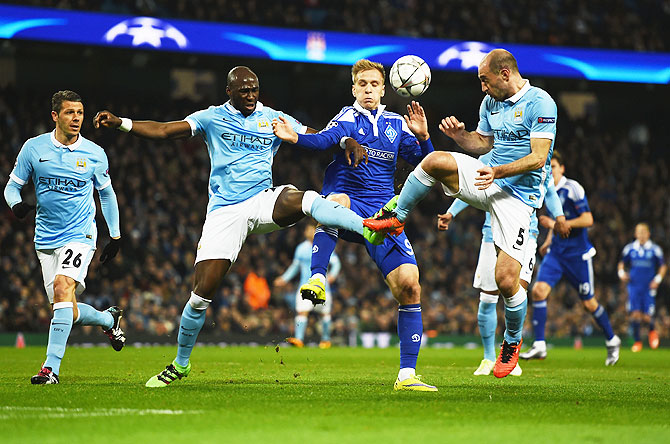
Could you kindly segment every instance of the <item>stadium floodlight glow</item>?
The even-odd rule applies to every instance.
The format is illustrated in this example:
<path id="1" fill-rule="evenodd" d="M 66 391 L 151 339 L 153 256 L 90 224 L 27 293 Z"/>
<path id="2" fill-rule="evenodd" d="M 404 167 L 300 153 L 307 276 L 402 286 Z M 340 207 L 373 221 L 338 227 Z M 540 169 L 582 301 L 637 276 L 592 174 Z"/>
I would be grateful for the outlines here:
<path id="1" fill-rule="evenodd" d="M 393 61 L 406 54 L 415 54 L 427 62 L 433 70 L 474 71 L 485 54 L 495 48 L 505 48 L 515 55 L 522 73 L 527 76 L 565 77 L 601 81 L 670 84 L 670 53 L 658 53 L 512 44 L 498 44 L 482 42 L 410 38 L 394 36 L 366 35 L 347 33 L 288 29 L 243 25 L 128 16 L 52 9 L 0 5 L 0 39 L 30 40 L 165 51 L 171 51 L 268 59 L 282 61 L 349 65 L 364 57 L 391 67 Z"/>

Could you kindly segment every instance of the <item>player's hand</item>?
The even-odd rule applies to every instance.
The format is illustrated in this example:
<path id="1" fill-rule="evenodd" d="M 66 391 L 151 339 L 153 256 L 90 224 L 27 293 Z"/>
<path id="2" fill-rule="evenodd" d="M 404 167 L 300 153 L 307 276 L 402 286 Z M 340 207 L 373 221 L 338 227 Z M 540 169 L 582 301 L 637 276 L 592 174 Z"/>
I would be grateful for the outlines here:
<path id="1" fill-rule="evenodd" d="M 564 216 L 559 216 L 556 220 L 553 226 L 554 232 L 558 233 L 561 238 L 566 238 L 570 236 L 571 228 L 568 224 Z M 545 215 L 540 217 L 546 217 Z"/>
<path id="2" fill-rule="evenodd" d="M 273 119 L 272 124 L 273 131 L 276 137 L 277 137 L 284 141 L 295 144 L 298 140 L 298 135 L 293 129 L 289 123 L 287 119 L 282 116 L 277 116 L 279 117 Z"/>
<path id="3" fill-rule="evenodd" d="M 649 286 L 650 290 L 657 290 L 659 288 L 660 284 L 654 280 L 652 280 Z"/>
<path id="4" fill-rule="evenodd" d="M 34 205 L 27 204 L 24 202 L 20 202 L 16 204 L 11 208 L 11 209 L 13 213 L 18 219 L 22 220 L 26 217 L 28 213 L 34 209 L 36 209 Z"/>
<path id="5" fill-rule="evenodd" d="M 475 186 L 480 190 L 486 189 L 492 185 L 495 178 L 495 173 L 492 167 L 488 166 L 485 166 L 476 171 L 480 174 L 475 178 Z"/>
<path id="6" fill-rule="evenodd" d="M 451 138 L 456 138 L 460 136 L 465 130 L 465 123 L 461 122 L 454 116 L 443 118 L 439 125 L 440 130 L 446 135 Z"/>
<path id="7" fill-rule="evenodd" d="M 284 286 L 285 284 L 286 286 L 286 281 L 280 276 L 273 281 L 273 284 L 274 286 L 279 288 Z"/>
<path id="8" fill-rule="evenodd" d="M 427 119 L 423 108 L 417 101 L 413 101 L 407 105 L 407 114 L 403 116 L 407 125 L 414 135 L 421 141 L 427 140 L 430 136 L 429 136 Z"/>
<path id="9" fill-rule="evenodd" d="M 545 256 L 547 253 L 550 246 L 550 243 L 545 243 L 539 248 L 539 252 L 541 256 Z"/>
<path id="10" fill-rule="evenodd" d="M 449 225 L 453 219 L 453 217 L 452 213 L 448 212 L 444 214 L 438 214 L 437 219 L 437 227 L 439 231 L 447 231 L 449 227 Z"/>
<path id="11" fill-rule="evenodd" d="M 93 119 L 93 125 L 96 129 L 102 126 L 108 128 L 116 129 L 122 124 L 121 119 L 109 111 L 105 110 L 97 112 Z"/>
<path id="12" fill-rule="evenodd" d="M 345 140 L 345 158 L 347 159 L 348 165 L 352 166 L 351 155 L 353 154 L 354 157 L 353 166 L 355 169 L 363 159 L 366 165 L 368 164 L 368 156 L 367 149 L 361 145 L 353 138 L 350 137 Z"/>
<path id="13" fill-rule="evenodd" d="M 113 259 L 118 253 L 120 249 L 121 239 L 116 237 L 116 239 L 112 238 L 103 249 L 99 259 L 102 264 L 104 265 Z"/>
<path id="14" fill-rule="evenodd" d="M 628 272 L 624 271 L 624 272 L 620 277 L 621 282 L 625 283 L 629 282 L 630 278 L 630 276 Z M 652 282 L 650 285 L 650 289 L 652 289 L 651 284 L 655 283 L 652 280 Z"/>

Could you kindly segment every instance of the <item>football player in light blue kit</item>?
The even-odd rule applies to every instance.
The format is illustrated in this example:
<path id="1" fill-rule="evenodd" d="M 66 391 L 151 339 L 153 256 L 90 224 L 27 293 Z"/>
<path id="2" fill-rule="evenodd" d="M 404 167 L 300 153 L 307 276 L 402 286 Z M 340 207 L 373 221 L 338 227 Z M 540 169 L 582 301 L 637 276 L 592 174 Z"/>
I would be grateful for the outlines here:
<path id="1" fill-rule="evenodd" d="M 354 104 L 343 108 L 331 121 L 326 128 L 318 134 L 298 135 L 284 122 L 275 124 L 275 131 L 283 140 L 314 148 L 325 148 L 338 143 L 343 144 L 353 139 L 367 148 L 368 161 L 357 168 L 350 168 L 344 153 L 338 153 L 326 170 L 322 194 L 365 217 L 369 217 L 394 196 L 394 178 L 398 156 L 415 166 L 433 149 L 423 108 L 416 102 L 410 103 L 406 117 L 385 110 L 385 106 L 380 103 L 385 91 L 385 71 L 382 65 L 362 58 L 352 66 L 352 94 L 355 98 Z M 400 344 L 400 367 L 394 390 L 437 391 L 435 387 L 422 382 L 416 374 L 416 367 L 423 331 L 420 297 L 419 271 L 412 246 L 404 233 L 392 238 L 378 237 L 384 241 L 380 246 L 366 241 L 359 235 L 326 227 L 320 227 L 313 243 L 319 248 L 312 256 L 312 278 L 300 288 L 303 296 L 318 301 L 324 296 L 325 272 L 329 258 L 339 238 L 349 241 L 364 244 L 369 255 L 376 263 L 399 306 L 397 327 Z"/>
<path id="2" fill-rule="evenodd" d="M 374 233 L 364 230 L 361 217 L 346 208 L 324 199 L 315 191 L 301 192 L 291 185 L 272 187 L 272 161 L 282 141 L 273 134 L 272 120 L 280 116 L 288 120 L 295 131 L 303 133 L 309 130 L 293 118 L 264 105 L 259 100 L 259 79 L 248 67 L 238 66 L 228 73 L 226 90 L 229 102 L 193 113 L 183 120 L 170 122 L 138 121 L 118 117 L 108 111 L 100 111 L 94 119 L 94 127 L 116 128 L 134 135 L 151 139 L 176 139 L 199 135 L 205 140 L 210 158 L 209 199 L 206 219 L 197 249 L 193 290 L 182 314 L 179 331 L 177 357 L 165 370 L 147 381 L 146 387 L 163 387 L 188 375 L 191 370 L 190 356 L 198 335 L 204 323 L 206 310 L 222 280 L 237 256 L 247 236 L 254 233 L 268 233 L 292 225 L 307 215 L 324 224 L 353 231 L 371 237 Z"/>
<path id="3" fill-rule="evenodd" d="M 298 347 L 303 347 L 309 312 L 313 310 L 319 313 L 322 317 L 321 328 L 321 340 L 318 346 L 323 349 L 331 348 L 331 341 L 330 337 L 332 301 L 329 285 L 335 281 L 341 269 L 341 263 L 339 257 L 335 254 L 331 255 L 326 276 L 326 291 L 327 295 L 325 303 L 314 305 L 310 300 L 302 298 L 299 289 L 295 294 L 295 308 L 296 314 L 295 318 L 294 337 L 287 338 L 287 342 Z M 296 247 L 293 261 L 283 274 L 275 279 L 274 285 L 278 287 L 286 286 L 296 275 L 300 274 L 300 285 L 307 283 L 311 276 L 311 270 L 312 252 L 315 247 L 313 243 L 316 227 L 310 223 L 304 229 L 305 240 Z"/>
<path id="4" fill-rule="evenodd" d="M 41 266 L 45 289 L 54 314 L 50 325 L 46 359 L 37 375 L 31 378 L 32 384 L 58 384 L 61 364 L 72 325 L 100 325 L 116 350 L 120 351 L 126 341 L 119 324 L 121 310 L 115 306 L 102 312 L 85 303 L 77 302 L 76 298 L 84 291 L 87 270 L 96 248 L 97 232 L 95 219 L 96 208 L 93 196 L 94 188 L 98 191 L 102 212 L 108 227 L 111 240 L 104 248 L 100 259 L 104 264 L 118 253 L 120 242 L 119 214 L 117 201 L 108 171 L 108 159 L 103 149 L 80 134 L 84 111 L 81 97 L 74 92 L 65 90 L 52 95 L 52 118 L 56 125 L 54 131 L 31 138 L 23 144 L 4 191 L 5 200 L 19 219 L 23 219 L 34 207 L 22 201 L 20 191 L 29 180 L 33 181 L 37 200 L 34 243 Z"/>
<path id="5" fill-rule="evenodd" d="M 477 376 L 488 376 L 493 369 L 496 357 L 495 350 L 495 332 L 497 328 L 497 314 L 496 307 L 499 297 L 499 293 L 495 281 L 495 267 L 496 255 L 491 228 L 491 221 L 490 214 L 486 212 L 486 218 L 482 230 L 482 239 L 479 256 L 474 278 L 473 287 L 480 290 L 480 300 L 478 310 L 478 326 L 484 350 L 484 356 L 478 367 L 473 374 Z M 536 257 L 538 231 L 538 221 L 535 211 L 531 217 L 530 238 L 520 274 L 521 285 L 527 290 L 532 278 Z M 547 188 L 545 199 L 546 206 L 550 214 L 560 221 L 564 222 L 565 218 L 559 197 L 556 192 L 553 181 L 546 181 Z M 442 231 L 448 230 L 450 222 L 469 204 L 457 198 L 445 213 L 438 216 L 438 229 Z M 521 377 L 522 371 L 518 364 L 509 375 Z M 489 162 L 491 152 L 479 158 L 485 164 Z"/>
<path id="6" fill-rule="evenodd" d="M 632 347 L 632 352 L 639 352 L 643 348 L 640 336 L 640 324 L 643 319 L 649 326 L 648 340 L 651 348 L 656 349 L 659 345 L 659 338 L 654 326 L 655 300 L 656 292 L 666 273 L 667 269 L 661 247 L 650 240 L 650 229 L 646 223 L 638 223 L 635 228 L 635 241 L 626 245 L 622 253 L 621 259 L 618 265 L 618 274 L 621 281 L 627 283 L 628 297 L 628 310 L 630 314 L 630 325 L 632 329 L 635 343 Z"/>
<path id="7" fill-rule="evenodd" d="M 545 255 L 539 269 L 537 280 L 532 290 L 533 304 L 533 323 L 535 338 L 532 348 L 520 355 L 524 359 L 544 359 L 547 355 L 545 337 L 545 331 L 547 307 L 546 301 L 552 289 L 564 275 L 571 285 L 577 290 L 586 310 L 590 312 L 605 334 L 606 339 L 607 357 L 605 362 L 607 366 L 614 365 L 618 361 L 621 341 L 613 332 L 607 312 L 598 302 L 594 295 L 594 285 L 592 259 L 596 252 L 587 235 L 587 228 L 593 224 L 593 217 L 590 211 L 584 190 L 578 182 L 564 177 L 564 165 L 560 153 L 555 152 L 551 162 L 553 179 L 570 229 L 570 237 L 562 238 L 550 232 L 540 252 Z M 547 216 L 540 216 L 540 223 L 549 230 L 554 230 L 554 221 Z"/>
<path id="8" fill-rule="evenodd" d="M 530 85 L 529 81 L 521 77 L 514 55 L 502 49 L 496 49 L 487 54 L 479 65 L 478 74 L 482 90 L 486 95 L 480 106 L 479 123 L 476 131 L 465 131 L 465 124 L 453 116 L 443 119 L 439 128 L 469 153 L 479 155 L 492 151 L 492 157 L 489 166 L 463 153 L 437 151 L 428 155 L 409 176 L 401 192 L 394 211 L 382 211 L 382 215 L 363 221 L 367 227 L 383 233 L 397 234 L 401 232 L 410 210 L 425 197 L 436 182 L 441 182 L 446 194 L 462 199 L 477 208 L 490 212 L 493 239 L 498 252 L 495 271 L 496 284 L 504 298 L 506 329 L 501 349 L 494 368 L 495 377 L 505 377 L 516 367 L 527 303 L 526 290 L 519 284 L 519 277 L 528 241 L 531 215 L 534 209 L 542 206 L 556 131 L 557 109 L 555 103 L 548 93 Z"/>

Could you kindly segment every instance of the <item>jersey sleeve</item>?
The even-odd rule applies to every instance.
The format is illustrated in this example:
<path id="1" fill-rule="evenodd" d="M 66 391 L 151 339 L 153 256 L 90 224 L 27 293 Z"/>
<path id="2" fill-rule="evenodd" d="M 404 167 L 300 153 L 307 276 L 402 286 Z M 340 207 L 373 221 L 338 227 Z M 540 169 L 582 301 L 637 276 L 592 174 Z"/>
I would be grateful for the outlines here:
<path id="1" fill-rule="evenodd" d="M 28 142 L 25 142 L 16 159 L 14 167 L 10 174 L 10 178 L 15 182 L 22 186 L 26 184 L 30 178 L 33 172 L 32 161 L 32 150 Z"/>
<path id="2" fill-rule="evenodd" d="M 487 97 L 484 97 L 480 105 L 479 116 L 479 120 L 476 132 L 484 136 L 493 136 L 493 132 L 488 119 L 488 114 Z"/>
<path id="3" fill-rule="evenodd" d="M 191 127 L 191 136 L 200 135 L 204 135 L 206 129 L 208 125 L 212 119 L 213 113 L 212 111 L 214 107 L 208 107 L 210 108 L 198 111 L 191 114 L 184 119 Z"/>
<path id="4" fill-rule="evenodd" d="M 434 150 L 431 139 L 427 139 L 425 142 L 420 142 L 408 127 L 404 119 L 403 118 L 401 125 L 401 135 L 399 149 L 399 156 L 414 166 L 418 165 L 424 157 Z"/>
<path id="5" fill-rule="evenodd" d="M 631 249 L 632 249 L 630 244 L 629 244 L 624 247 L 624 248 L 621 255 L 621 262 L 623 262 L 625 266 L 629 266 L 630 264 L 630 253 Z"/>
<path id="6" fill-rule="evenodd" d="M 547 95 L 539 95 L 532 103 L 529 115 L 530 121 L 530 139 L 537 138 L 554 140 L 556 135 L 557 107 L 555 103 L 551 97 Z"/>
<path id="7" fill-rule="evenodd" d="M 591 211 L 588 202 L 585 192 L 583 188 L 580 184 L 575 183 L 575 185 L 569 194 L 569 198 L 572 199 L 575 207 L 575 209 L 578 215 Z"/>
<path id="8" fill-rule="evenodd" d="M 662 250 L 660 246 L 656 245 L 654 247 L 654 256 L 656 260 L 657 264 L 657 267 L 660 267 L 665 264 L 664 255 Z"/>
<path id="9" fill-rule="evenodd" d="M 353 116 L 353 111 L 349 110 L 343 110 L 329 122 L 327 126 L 316 134 L 299 134 L 297 144 L 307 148 L 316 149 L 325 149 L 339 143 L 344 137 L 351 137 L 355 126 L 355 120 Z"/>
<path id="10" fill-rule="evenodd" d="M 555 219 L 560 216 L 564 216 L 564 213 L 561 201 L 556 191 L 555 185 L 551 177 L 546 183 L 546 189 L 545 204 L 550 215 Z"/>
<path id="11" fill-rule="evenodd" d="M 305 134 L 307 129 L 307 127 L 293 117 L 289 115 L 279 111 L 277 111 L 278 115 L 284 117 L 289 123 L 294 131 L 299 134 Z"/>
<path id="12" fill-rule="evenodd" d="M 466 202 L 460 199 L 455 199 L 452 203 L 451 205 L 446 212 L 451 213 L 453 217 L 456 217 L 461 211 L 469 206 L 470 205 Z"/>
<path id="13" fill-rule="evenodd" d="M 109 170 L 108 159 L 105 152 L 101 150 L 102 152 L 100 157 L 96 163 L 96 165 L 93 177 L 94 185 L 97 190 L 100 191 L 106 188 L 111 185 L 111 178 L 109 174 Z"/>

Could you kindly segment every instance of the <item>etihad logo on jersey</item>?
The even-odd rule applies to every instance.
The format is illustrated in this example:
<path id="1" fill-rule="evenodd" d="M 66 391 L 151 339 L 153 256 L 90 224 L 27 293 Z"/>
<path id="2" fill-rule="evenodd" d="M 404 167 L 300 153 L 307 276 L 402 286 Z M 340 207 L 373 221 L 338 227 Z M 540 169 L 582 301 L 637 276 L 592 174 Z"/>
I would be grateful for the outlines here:
<path id="1" fill-rule="evenodd" d="M 495 140 L 508 141 L 516 141 L 526 139 L 529 135 L 529 130 L 510 131 L 503 129 L 494 129 L 493 131 Z"/>
<path id="2" fill-rule="evenodd" d="M 273 139 L 271 138 L 248 135 L 233 133 L 222 133 L 221 136 L 222 139 L 231 144 L 231 146 L 246 147 L 251 148 L 260 145 L 264 148 L 272 145 Z"/>
<path id="3" fill-rule="evenodd" d="M 395 153 L 371 148 L 364 146 L 366 148 L 369 158 L 373 158 L 391 162 L 395 161 Z"/>
<path id="4" fill-rule="evenodd" d="M 538 117 L 538 123 L 554 123 L 556 122 L 556 118 L 554 117 Z"/>
<path id="5" fill-rule="evenodd" d="M 38 182 L 40 184 L 48 187 L 48 191 L 63 192 L 61 193 L 76 191 L 84 187 L 88 183 L 85 181 L 76 179 L 66 178 L 43 177 L 39 177 Z"/>

